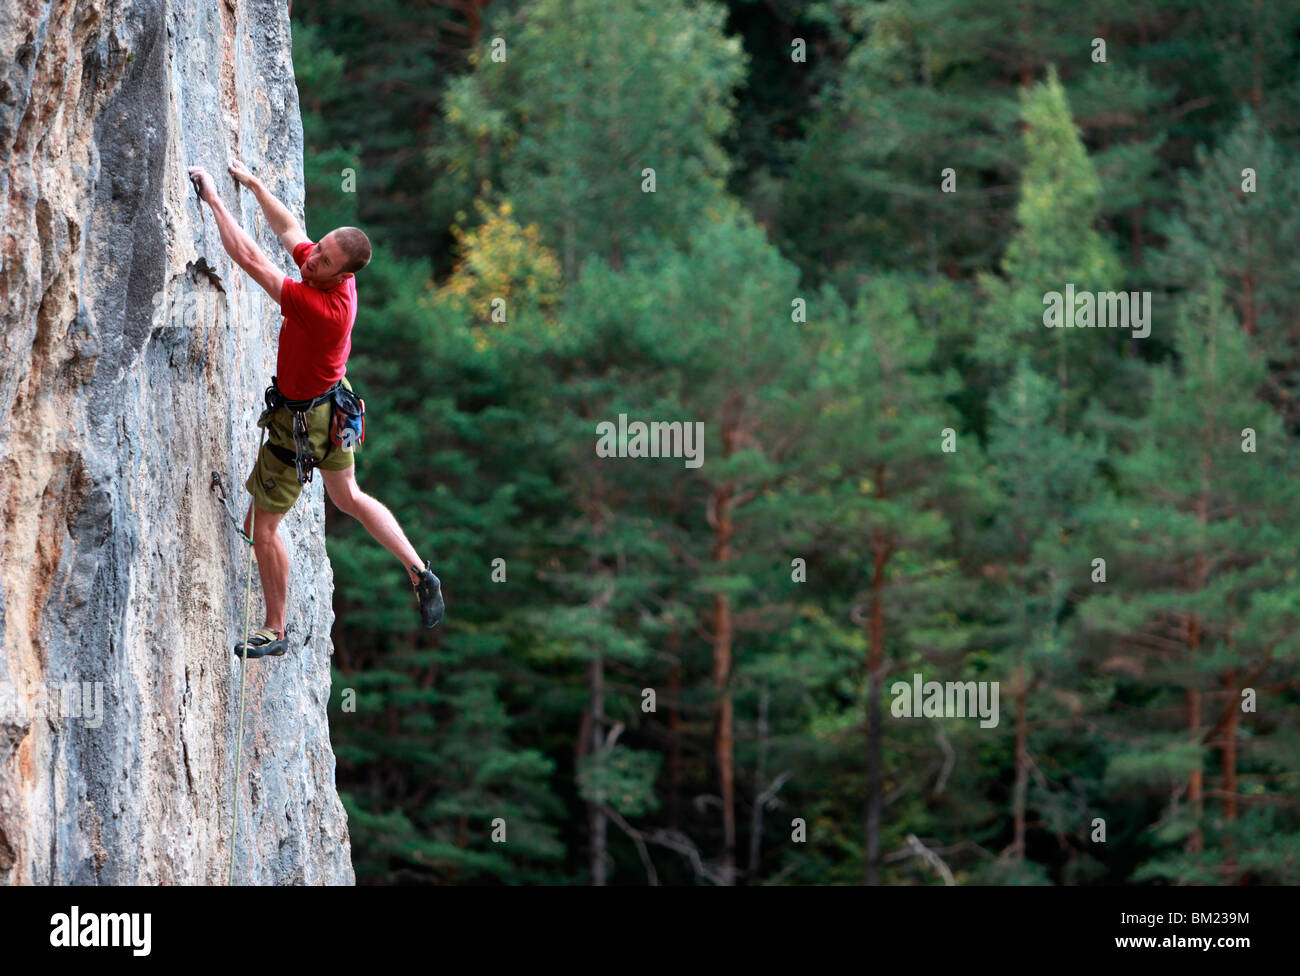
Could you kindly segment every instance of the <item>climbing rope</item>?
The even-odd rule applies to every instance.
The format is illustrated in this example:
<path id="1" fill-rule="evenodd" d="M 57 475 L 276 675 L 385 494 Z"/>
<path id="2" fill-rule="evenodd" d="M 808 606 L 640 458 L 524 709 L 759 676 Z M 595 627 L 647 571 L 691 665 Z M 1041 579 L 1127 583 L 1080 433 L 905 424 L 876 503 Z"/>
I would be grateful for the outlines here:
<path id="1" fill-rule="evenodd" d="M 242 755 L 242 742 L 245 708 L 245 681 L 247 657 L 238 657 L 241 663 L 240 672 L 240 703 L 232 809 L 233 816 L 228 877 L 228 886 L 233 885 L 234 862 L 237 837 L 240 772 L 240 763 Z M 249 560 L 246 585 L 243 634 L 246 641 L 249 633 L 251 600 L 251 584 L 254 561 L 254 541 L 256 504 L 250 504 L 250 535 L 241 534 L 249 546 Z M 262 433 L 254 460 L 256 475 L 257 463 L 266 434 L 266 429 L 262 427 Z"/>

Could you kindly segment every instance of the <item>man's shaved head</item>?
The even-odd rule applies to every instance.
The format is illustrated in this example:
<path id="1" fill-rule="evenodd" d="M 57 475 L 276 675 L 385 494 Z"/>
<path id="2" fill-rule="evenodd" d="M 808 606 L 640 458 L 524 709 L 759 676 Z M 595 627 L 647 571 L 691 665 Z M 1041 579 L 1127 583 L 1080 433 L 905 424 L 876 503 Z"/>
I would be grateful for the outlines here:
<path id="1" fill-rule="evenodd" d="M 311 249 L 301 266 L 303 282 L 321 290 L 328 290 L 335 287 L 354 273 L 367 265 L 371 257 L 371 245 L 365 234 L 355 227 L 342 227 L 328 233 Z"/>
<path id="2" fill-rule="evenodd" d="M 346 260 L 340 271 L 346 273 L 354 273 L 364 268 L 369 262 L 372 254 L 370 241 L 364 232 L 355 227 L 345 226 L 331 232 L 332 239 L 343 253 Z"/>

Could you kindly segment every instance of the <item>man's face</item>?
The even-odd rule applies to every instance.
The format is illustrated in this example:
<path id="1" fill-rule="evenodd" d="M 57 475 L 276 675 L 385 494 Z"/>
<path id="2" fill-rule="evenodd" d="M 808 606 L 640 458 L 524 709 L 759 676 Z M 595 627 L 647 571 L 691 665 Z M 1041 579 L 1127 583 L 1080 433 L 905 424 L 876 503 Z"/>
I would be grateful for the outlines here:
<path id="1" fill-rule="evenodd" d="M 333 239 L 332 232 L 320 240 L 309 253 L 301 268 L 303 282 L 319 289 L 326 290 L 335 286 L 348 275 L 339 272 L 346 262 L 346 257 Z"/>

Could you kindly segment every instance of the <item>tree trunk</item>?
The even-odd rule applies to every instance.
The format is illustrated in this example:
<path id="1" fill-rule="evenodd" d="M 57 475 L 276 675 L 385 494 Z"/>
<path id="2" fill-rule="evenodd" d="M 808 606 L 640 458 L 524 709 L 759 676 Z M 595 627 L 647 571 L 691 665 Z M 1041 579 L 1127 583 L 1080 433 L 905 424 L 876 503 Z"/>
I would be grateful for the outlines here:
<path id="1" fill-rule="evenodd" d="M 483 0 L 470 0 L 464 6 L 469 28 L 469 45 L 471 50 L 476 50 L 480 42 L 482 27 L 482 14 L 481 9 Z"/>
<path id="2" fill-rule="evenodd" d="M 577 270 L 575 217 L 572 197 L 573 189 L 566 183 L 563 202 L 562 237 L 564 276 L 566 281 L 575 281 Z M 574 113 L 571 99 L 565 104 L 565 135 L 572 135 Z"/>
<path id="3" fill-rule="evenodd" d="M 1194 826 L 1185 847 L 1188 853 L 1199 853 L 1203 851 L 1204 843 L 1202 821 L 1204 796 L 1203 771 L 1199 762 L 1190 775 L 1188 797 L 1193 813 Z M 1202 695 L 1198 689 L 1188 688 L 1186 692 L 1186 716 L 1189 740 L 1195 743 L 1201 739 L 1202 713 Z M 1193 613 L 1190 622 L 1188 644 L 1190 656 L 1194 661 L 1200 646 L 1201 628 L 1199 616 Z M 1198 555 L 1198 563 L 1203 562 L 1203 557 Z"/>
<path id="4" fill-rule="evenodd" d="M 1232 699 L 1240 694 L 1237 688 L 1237 672 L 1235 668 L 1227 671 L 1224 676 L 1224 686 L 1229 704 L 1222 734 L 1221 756 L 1222 760 L 1222 792 L 1224 803 L 1224 821 L 1230 824 L 1238 818 L 1237 748 L 1236 733 L 1241 712 L 1238 701 L 1234 706 Z M 1224 832 L 1223 845 L 1225 854 L 1223 869 L 1229 881 L 1238 873 L 1233 838 L 1230 833 Z"/>
<path id="5" fill-rule="evenodd" d="M 766 787 L 766 773 L 768 717 L 770 694 L 765 684 L 760 690 L 757 732 L 757 757 L 754 787 L 754 802 L 752 807 L 747 878 L 751 882 L 758 877 L 761 848 L 763 810 L 762 794 Z"/>
<path id="6" fill-rule="evenodd" d="M 1130 212 L 1131 219 L 1130 240 L 1131 263 L 1133 267 L 1140 267 L 1142 262 L 1144 247 L 1144 229 L 1143 220 L 1145 212 L 1145 207 L 1140 206 L 1133 208 Z"/>
<path id="7" fill-rule="evenodd" d="M 1251 225 L 1247 222 L 1245 229 L 1246 242 L 1245 253 L 1246 268 L 1242 280 L 1242 324 L 1247 335 L 1253 338 L 1257 334 L 1258 318 L 1255 297 L 1255 256 L 1253 250 L 1253 238 Z"/>
<path id="8" fill-rule="evenodd" d="M 1194 827 L 1187 841 L 1185 849 L 1190 853 L 1199 853 L 1203 851 L 1203 835 L 1201 825 L 1203 809 L 1203 772 L 1199 765 L 1191 773 L 1189 781 L 1189 799 L 1193 812 Z M 1186 709 L 1189 737 L 1194 741 L 1199 737 L 1201 724 L 1201 693 L 1193 688 L 1186 691 Z"/>
<path id="9" fill-rule="evenodd" d="M 1185 848 L 1190 853 L 1201 853 L 1205 847 L 1202 825 L 1204 798 L 1203 769 L 1199 760 L 1189 779 L 1189 802 L 1192 806 L 1194 825 Z M 1189 737 L 1191 742 L 1200 742 L 1202 735 L 1202 696 L 1200 690 L 1189 687 L 1186 694 L 1186 709 Z M 1208 520 L 1208 508 L 1210 457 L 1207 443 L 1202 449 L 1200 469 L 1200 490 L 1196 502 L 1196 513 L 1199 524 L 1204 527 Z M 1189 664 L 1194 665 L 1198 655 L 1202 634 L 1201 621 L 1198 614 L 1191 614 L 1188 634 Z M 1195 558 L 1192 593 L 1200 593 L 1204 588 L 1208 572 L 1205 554 L 1198 551 Z M 1213 370 L 1214 350 L 1211 346 L 1211 374 Z"/>
<path id="10" fill-rule="evenodd" d="M 584 744 L 589 743 L 588 763 L 593 764 L 597 773 L 604 760 L 604 665 L 603 656 L 597 648 L 593 654 L 588 672 L 590 706 L 584 715 L 582 736 L 578 749 L 578 762 L 582 761 Z M 589 866 L 590 884 L 603 887 L 606 883 L 606 851 L 608 818 L 602 807 L 603 791 L 597 791 L 597 802 L 588 802 L 589 850 Z M 598 552 L 599 540 L 604 534 L 603 518 L 604 482 L 599 471 L 593 470 L 587 484 L 583 504 L 593 535 L 592 548 L 588 551 L 586 568 L 591 577 L 603 572 Z M 598 614 L 604 610 L 613 589 L 611 584 L 602 594 L 595 595 L 589 605 L 592 612 Z M 590 404 L 584 402 L 580 412 L 589 420 L 593 412 Z"/>
<path id="11" fill-rule="evenodd" d="M 1029 52 L 1030 43 L 1029 12 L 1023 2 L 1020 6 L 1020 21 L 1019 25 L 1020 31 L 1019 41 L 1020 47 L 1020 85 L 1025 88 L 1030 87 L 1033 82 L 1032 65 Z"/>
<path id="12" fill-rule="evenodd" d="M 1221 750 L 1222 754 L 1224 802 L 1224 818 L 1230 822 L 1238 817 L 1237 777 L 1237 751 L 1236 732 L 1240 717 L 1240 707 L 1228 709 Z M 1236 669 L 1229 669 L 1224 678 L 1224 687 L 1230 700 L 1238 694 Z"/>

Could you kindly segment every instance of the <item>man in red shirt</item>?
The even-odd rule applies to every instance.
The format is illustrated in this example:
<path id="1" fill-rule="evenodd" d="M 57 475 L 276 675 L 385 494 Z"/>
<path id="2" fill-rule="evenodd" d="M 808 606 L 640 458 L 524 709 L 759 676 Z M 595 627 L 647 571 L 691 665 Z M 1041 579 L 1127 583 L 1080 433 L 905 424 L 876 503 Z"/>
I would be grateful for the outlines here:
<path id="1" fill-rule="evenodd" d="M 233 219 L 217 195 L 210 175 L 200 167 L 191 167 L 189 173 L 214 215 L 225 251 L 278 303 L 284 317 L 278 345 L 276 384 L 287 401 L 311 401 L 340 382 L 351 388 L 344 376 L 357 309 L 355 274 L 369 262 L 372 250 L 365 234 L 353 226 L 336 229 L 313 244 L 287 209 L 238 161 L 228 167 L 234 179 L 254 193 L 268 222 L 301 271 L 301 283 L 283 274 Z M 285 623 L 289 558 L 277 526 L 302 491 L 294 468 L 271 450 L 273 443 L 292 445 L 292 413 L 282 406 L 269 417 L 270 443 L 264 445 L 246 485 L 254 499 L 244 526 L 245 534 L 251 531 L 266 603 L 266 624 L 238 644 L 234 653 L 245 658 L 284 654 L 288 647 Z M 440 621 L 444 609 L 438 578 L 417 554 L 388 508 L 360 490 L 355 479 L 352 447 L 331 447 L 328 438 L 330 404 L 327 400 L 308 412 L 313 455 L 325 458 L 318 466 L 329 497 L 340 510 L 357 518 L 380 543 L 402 561 L 415 590 L 424 627 L 432 628 Z"/>

